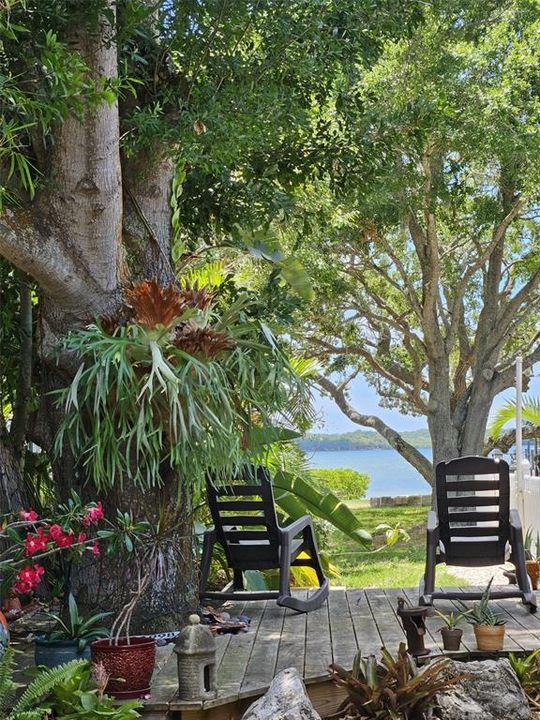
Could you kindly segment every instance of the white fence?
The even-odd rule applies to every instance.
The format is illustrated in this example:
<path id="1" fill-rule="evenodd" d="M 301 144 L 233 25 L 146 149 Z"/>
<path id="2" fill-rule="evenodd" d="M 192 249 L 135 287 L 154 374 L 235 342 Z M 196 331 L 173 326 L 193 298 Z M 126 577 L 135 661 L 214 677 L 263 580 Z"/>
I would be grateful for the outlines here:
<path id="1" fill-rule="evenodd" d="M 540 532 L 540 477 L 524 474 L 521 489 L 517 488 L 515 474 L 510 474 L 510 506 L 517 509 L 520 512 L 524 534 L 528 528 L 532 528 L 533 533 Z"/>

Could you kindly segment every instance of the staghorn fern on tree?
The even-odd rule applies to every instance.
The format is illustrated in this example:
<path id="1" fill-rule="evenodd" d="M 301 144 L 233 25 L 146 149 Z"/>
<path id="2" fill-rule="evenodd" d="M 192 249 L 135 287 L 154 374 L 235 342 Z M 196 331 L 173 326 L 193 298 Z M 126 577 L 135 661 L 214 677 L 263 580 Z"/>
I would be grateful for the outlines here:
<path id="1" fill-rule="evenodd" d="M 97 488 L 121 485 L 126 478 L 144 490 L 161 484 L 166 465 L 194 490 L 202 488 L 206 471 L 233 473 L 250 453 L 251 432 L 272 429 L 275 417 L 306 414 L 310 396 L 309 387 L 302 375 L 306 374 L 306 361 L 291 361 L 260 316 L 260 303 L 241 287 L 223 293 L 219 287 L 194 284 L 164 287 L 155 281 L 143 281 L 125 292 L 126 305 L 115 317 L 103 317 L 86 328 L 70 333 L 64 347 L 82 361 L 71 385 L 59 394 L 59 403 L 65 408 L 66 416 L 57 438 L 57 451 L 62 449 L 66 437 Z"/>
<path id="2" fill-rule="evenodd" d="M 76 660 L 66 664 L 40 672 L 26 688 L 18 700 L 16 698 L 16 692 L 19 685 L 13 681 L 13 676 L 15 665 L 15 651 L 9 647 L 0 663 L 0 720 L 41 720 L 51 714 L 51 708 L 45 703 L 55 688 L 69 680 L 87 663 L 83 660 Z"/>

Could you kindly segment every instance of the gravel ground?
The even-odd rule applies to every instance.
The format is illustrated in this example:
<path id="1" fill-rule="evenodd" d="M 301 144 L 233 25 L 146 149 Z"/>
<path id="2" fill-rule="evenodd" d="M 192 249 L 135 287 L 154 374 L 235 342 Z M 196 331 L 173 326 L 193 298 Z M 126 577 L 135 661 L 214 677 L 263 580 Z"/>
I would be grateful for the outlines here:
<path id="1" fill-rule="evenodd" d="M 448 567 L 449 572 L 457 577 L 467 581 L 469 585 L 485 587 L 493 576 L 494 577 L 493 586 L 499 585 L 504 586 L 508 585 L 508 580 L 503 574 L 503 570 L 514 570 L 514 565 L 507 563 L 503 566 L 473 567 L 468 567 L 454 566 Z"/>

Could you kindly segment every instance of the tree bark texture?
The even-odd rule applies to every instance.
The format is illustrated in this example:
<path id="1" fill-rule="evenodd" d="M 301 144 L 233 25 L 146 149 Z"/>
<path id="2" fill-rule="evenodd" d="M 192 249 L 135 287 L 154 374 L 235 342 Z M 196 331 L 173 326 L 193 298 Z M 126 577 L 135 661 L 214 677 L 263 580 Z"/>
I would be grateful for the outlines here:
<path id="1" fill-rule="evenodd" d="M 87 109 L 83 117 L 70 116 L 53 129 L 53 140 L 35 161 L 42 174 L 42 183 L 34 200 L 22 208 L 7 208 L 0 217 L 0 254 L 38 283 L 39 300 L 38 345 L 43 371 L 42 402 L 28 422 L 28 435 L 40 440 L 45 450 L 50 453 L 55 432 L 62 418 L 48 392 L 69 384 L 78 365 L 72 358 L 56 359 L 55 350 L 64 334 L 118 308 L 124 286 L 137 277 L 155 277 L 167 283 L 174 279 L 170 261 L 171 225 L 170 195 L 174 166 L 166 147 L 156 147 L 130 159 L 121 158 L 119 103 L 104 101 Z M 150 587 L 139 615 L 139 626 L 148 630 L 178 627 L 185 613 L 196 606 L 196 576 L 191 517 L 184 506 L 176 509 L 170 539 L 163 552 L 164 571 Z M 66 42 L 85 62 L 95 83 L 106 84 L 117 77 L 117 50 L 109 20 L 103 15 L 99 21 L 71 27 Z M 90 563 L 71 579 L 83 598 L 117 609 L 130 592 L 130 581 L 106 558 L 98 565 Z M 0 509 L 17 510 L 23 503 L 18 465 L 10 449 L 0 438 Z M 74 487 L 93 499 L 99 499 L 79 475 L 74 458 L 67 452 L 52 461 L 55 481 L 63 500 Z M 108 507 L 155 515 L 159 501 L 130 488 L 107 502 Z M 177 478 L 166 481 L 169 507 L 177 495 Z M 115 10 L 115 0 L 110 0 L 108 9 Z M 137 261 L 130 266 L 130 250 Z"/>

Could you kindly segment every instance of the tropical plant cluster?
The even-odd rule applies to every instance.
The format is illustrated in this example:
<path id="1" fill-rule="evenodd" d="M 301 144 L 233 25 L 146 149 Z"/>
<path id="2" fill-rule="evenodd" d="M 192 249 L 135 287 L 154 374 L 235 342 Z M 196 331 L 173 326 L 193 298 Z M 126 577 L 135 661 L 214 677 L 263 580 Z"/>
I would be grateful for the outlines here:
<path id="1" fill-rule="evenodd" d="M 59 450 L 67 438 L 91 480 L 98 488 L 122 486 L 126 480 L 146 489 L 163 484 L 165 465 L 181 488 L 201 492 L 207 472 L 232 475 L 250 455 L 272 440 L 273 418 L 277 413 L 298 420 L 308 409 L 309 391 L 300 374 L 310 367 L 290 357 L 278 345 L 269 327 L 258 316 L 258 306 L 246 291 L 227 296 L 229 288 L 205 286 L 187 281 L 179 287 L 161 285 L 156 281 L 142 281 L 126 291 L 124 307 L 115 315 L 103 317 L 89 327 L 70 333 L 64 347 L 82 360 L 71 385 L 60 393 L 59 402 L 64 405 L 66 416 L 56 442 Z"/>
<path id="2" fill-rule="evenodd" d="M 18 684 L 14 681 L 15 659 L 15 651 L 9 648 L 0 662 L 0 720 L 43 720 L 48 717 L 57 720 L 94 720 L 99 717 L 110 720 L 133 720 L 139 716 L 137 710 L 142 705 L 137 701 L 129 701 L 116 706 L 104 692 L 106 681 L 100 668 L 91 668 L 90 662 L 78 660 L 50 669 L 38 671 L 21 695 L 17 696 Z"/>
<path id="3" fill-rule="evenodd" d="M 364 658 L 359 650 L 353 662 L 352 670 L 348 671 L 336 664 L 330 666 L 331 679 L 348 695 L 340 709 L 361 720 L 425 720 L 435 704 L 436 696 L 463 679 L 462 675 L 450 677 L 444 672 L 448 662 L 447 658 L 436 660 L 421 669 L 417 668 L 415 661 L 407 652 L 404 642 L 400 644 L 395 658 L 384 646 L 381 650 L 381 658 L 377 659 L 373 654 Z"/>
<path id="4" fill-rule="evenodd" d="M 509 661 L 527 697 L 532 708 L 537 711 L 540 710 L 540 648 L 525 656 L 520 656 L 513 653 L 509 654 Z"/>

